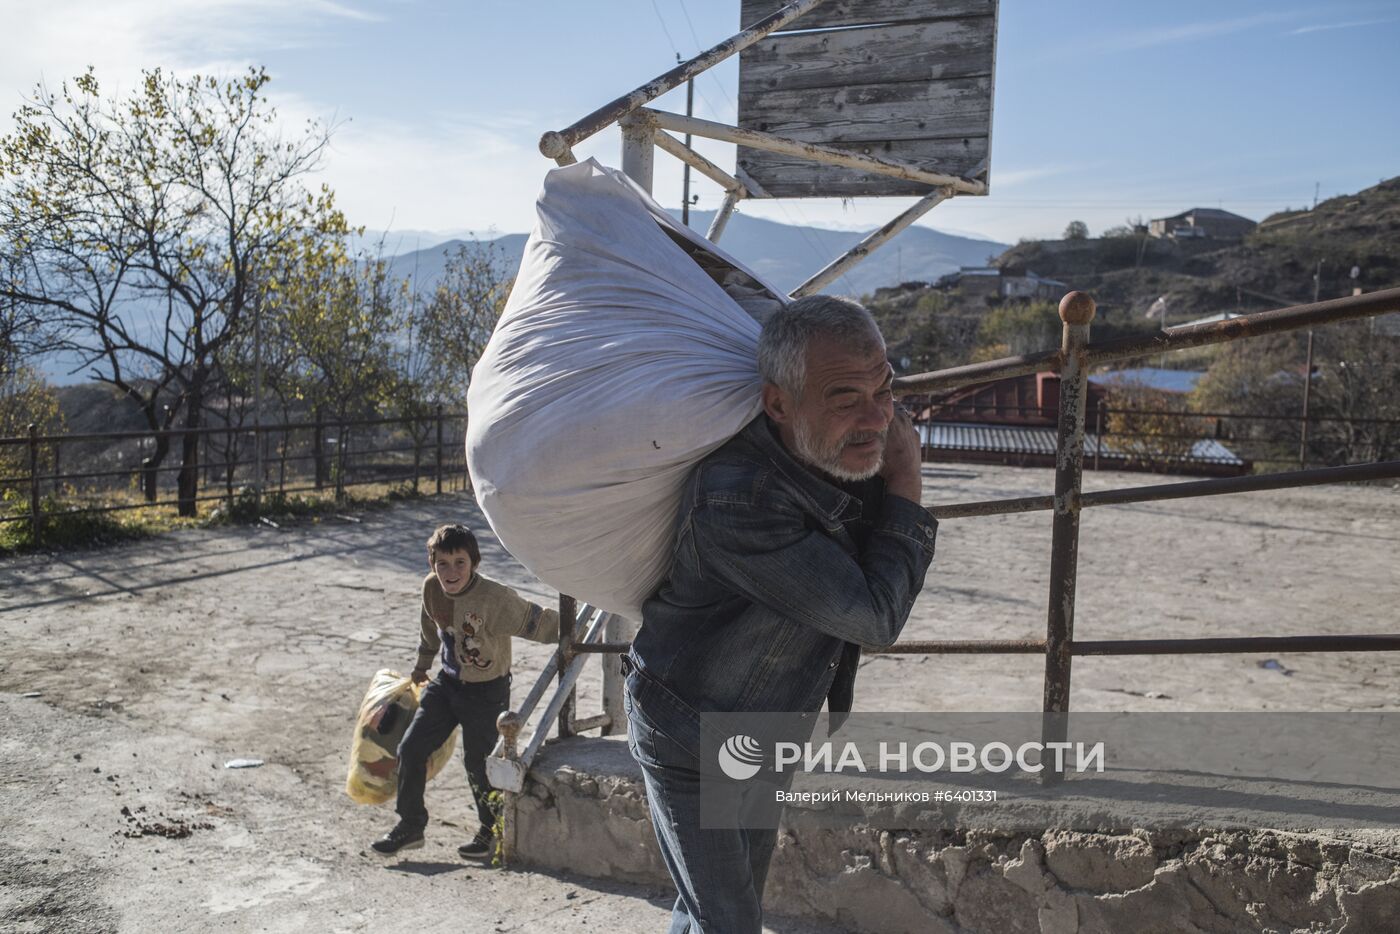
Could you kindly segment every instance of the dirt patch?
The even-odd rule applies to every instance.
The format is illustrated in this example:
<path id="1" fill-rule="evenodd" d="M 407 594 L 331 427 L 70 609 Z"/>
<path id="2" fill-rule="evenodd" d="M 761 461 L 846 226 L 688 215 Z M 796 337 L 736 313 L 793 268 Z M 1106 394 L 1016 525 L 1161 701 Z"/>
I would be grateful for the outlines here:
<path id="1" fill-rule="evenodd" d="M 206 821 L 200 821 L 177 817 L 171 817 L 163 813 L 150 815 L 145 806 L 138 806 L 134 812 L 124 805 L 120 812 L 130 826 L 120 832 L 122 836 L 129 838 L 153 836 L 169 839 L 183 839 L 190 836 L 197 830 L 213 830 L 215 825 Z"/>

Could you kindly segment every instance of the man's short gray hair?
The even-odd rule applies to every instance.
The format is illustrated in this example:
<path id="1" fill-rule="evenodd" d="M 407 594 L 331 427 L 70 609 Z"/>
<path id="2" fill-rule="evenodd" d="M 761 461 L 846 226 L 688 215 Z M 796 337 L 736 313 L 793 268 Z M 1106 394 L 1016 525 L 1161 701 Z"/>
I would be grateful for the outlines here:
<path id="1" fill-rule="evenodd" d="M 883 350 L 884 344 L 878 326 L 869 312 L 857 302 L 836 296 L 814 295 L 799 299 L 772 314 L 764 323 L 758 346 L 758 370 L 763 381 L 775 385 L 793 395 L 802 395 L 805 379 L 806 351 L 812 338 L 818 336 L 831 337 L 860 352 Z"/>

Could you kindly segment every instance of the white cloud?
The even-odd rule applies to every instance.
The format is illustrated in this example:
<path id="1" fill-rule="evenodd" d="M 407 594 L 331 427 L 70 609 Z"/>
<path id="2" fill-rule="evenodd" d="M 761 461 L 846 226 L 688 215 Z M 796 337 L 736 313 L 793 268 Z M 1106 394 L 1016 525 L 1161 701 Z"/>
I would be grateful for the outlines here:
<path id="1" fill-rule="evenodd" d="M 351 222 L 374 228 L 453 230 L 495 227 L 504 232 L 526 231 L 533 225 L 533 195 L 551 164 L 534 147 L 543 124 L 538 114 L 519 112 L 443 112 L 426 105 L 402 118 L 368 115 L 335 102 L 314 99 L 276 80 L 266 90 L 287 134 L 299 133 L 308 119 L 336 125 L 319 178 L 330 184 Z M 51 88 L 93 66 L 106 94 L 130 93 L 144 69 L 159 66 L 178 74 L 237 74 L 262 58 L 268 50 L 300 47 L 325 40 L 326 29 L 336 23 L 377 18 L 349 2 L 333 0 L 49 0 L 15 6 L 0 37 L 0 135 L 11 130 L 10 116 L 41 80 Z M 581 159 L 594 154 L 607 164 L 618 164 L 619 143 L 613 129 L 576 148 Z M 657 190 L 679 192 L 679 165 L 662 155 L 657 160 Z M 697 179 L 694 188 L 705 194 L 707 182 Z"/>
<path id="2" fill-rule="evenodd" d="M 0 85 L 6 96 L 0 99 L 0 130 L 8 130 L 10 114 L 41 80 L 51 86 L 93 67 L 106 88 L 133 87 L 142 69 L 161 66 L 181 74 L 197 71 L 219 73 L 242 70 L 254 56 L 271 48 L 296 47 L 316 39 L 316 26 L 330 20 L 362 20 L 376 18 L 347 4 L 326 0 L 49 0 L 7 6 L 5 29 L 0 34 Z"/>
<path id="3" fill-rule="evenodd" d="M 1326 31 L 1397 22 L 1397 18 L 1384 18 L 1380 19 L 1358 20 L 1324 24 L 1309 25 L 1292 30 L 1289 35 L 1299 35 L 1322 31 Z"/>
<path id="4" fill-rule="evenodd" d="M 1291 19 L 1296 19 L 1299 14 L 1295 12 L 1280 11 L 1230 19 L 1198 22 L 1119 33 L 1091 43 L 1094 47 L 1106 51 L 1129 51 L 1162 45 L 1202 40 L 1245 31 Z"/>

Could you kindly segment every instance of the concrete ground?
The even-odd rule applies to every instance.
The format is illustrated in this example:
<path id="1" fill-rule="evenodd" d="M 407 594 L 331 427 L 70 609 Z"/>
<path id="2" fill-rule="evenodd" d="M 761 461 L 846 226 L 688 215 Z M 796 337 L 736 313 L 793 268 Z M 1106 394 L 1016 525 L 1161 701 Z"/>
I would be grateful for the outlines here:
<path id="1" fill-rule="evenodd" d="M 503 554 L 469 496 L 449 496 L 300 525 L 184 532 L 107 550 L 21 557 L 0 562 L 0 759 L 4 833 L 0 837 L 0 928 L 11 931 L 512 931 L 663 931 L 673 894 L 652 887 L 533 872 L 499 871 L 459 860 L 454 848 L 475 830 L 459 762 L 429 785 L 429 845 L 401 860 L 383 860 L 366 846 L 395 819 L 390 808 L 354 806 L 343 791 L 352 722 L 360 697 L 376 669 L 412 667 L 418 582 L 426 568 L 423 541 L 436 523 L 462 520 L 483 532 L 484 570 L 541 602 L 556 595 Z M 1083 518 L 1076 631 L 1080 638 L 1395 632 L 1400 491 L 1374 486 L 1299 490 L 1087 510 Z M 1396 710 L 1400 657 L 1396 653 L 1076 659 L 1072 705 L 1079 710 Z M 1048 576 L 1049 514 L 949 520 L 940 529 L 937 558 L 904 636 L 908 638 L 1009 638 L 1042 636 Z M 1034 710 L 1039 706 L 1043 663 L 1038 656 L 873 656 L 864 665 L 856 705 L 869 710 Z M 930 504 L 1049 492 L 1050 471 L 928 464 L 924 500 Z M 550 650 L 524 643 L 518 650 L 515 698 L 523 697 Z M 581 680 L 580 716 L 598 710 L 601 678 L 594 664 Z M 1089 489 L 1158 482 L 1153 476 L 1089 473 Z M 790 934 L 824 930 L 810 923 L 773 918 L 768 930 Z M 259 769 L 225 769 L 237 758 L 262 759 Z"/>

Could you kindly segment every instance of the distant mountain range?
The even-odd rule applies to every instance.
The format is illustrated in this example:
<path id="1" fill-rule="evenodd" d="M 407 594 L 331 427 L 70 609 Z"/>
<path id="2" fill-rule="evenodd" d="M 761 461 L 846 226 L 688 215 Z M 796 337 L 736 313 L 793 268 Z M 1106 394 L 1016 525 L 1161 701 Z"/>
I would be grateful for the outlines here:
<path id="1" fill-rule="evenodd" d="M 829 292 L 857 297 L 872 294 L 876 288 L 912 281 L 930 282 L 963 266 L 984 266 L 1009 247 L 1005 244 L 944 233 L 916 225 L 900 233 L 827 288 Z M 865 237 L 868 232 L 832 230 L 783 224 L 735 213 L 725 229 L 719 245 L 750 268 L 784 290 L 791 290 Z M 400 253 L 392 258 L 392 273 L 397 277 L 412 278 L 419 290 L 430 290 L 441 276 L 446 255 L 468 240 L 448 239 L 442 242 Z M 507 273 L 514 275 L 527 238 L 525 234 L 509 234 L 494 239 L 474 241 L 498 249 L 508 265 Z M 394 242 L 406 243 L 429 236 L 419 231 L 385 235 L 385 253 L 391 255 Z M 703 234 L 714 216 L 713 212 L 692 211 L 689 225 Z"/>
<path id="2" fill-rule="evenodd" d="M 985 265 L 1008 248 L 1006 244 L 943 233 L 926 227 L 916 226 L 906 229 L 828 287 L 825 291 L 856 297 L 872 294 L 877 288 L 913 281 L 930 282 L 962 266 Z M 719 244 L 752 270 L 788 292 L 865 237 L 868 232 L 834 230 L 785 224 L 736 214 L 729 221 Z M 466 242 L 487 245 L 498 250 L 510 277 L 517 270 L 528 235 L 516 232 L 487 239 L 470 231 L 439 232 L 400 230 L 367 233 L 351 238 L 351 249 L 388 257 L 392 276 L 411 280 L 418 292 L 431 293 L 442 276 L 447 255 Z M 49 381 L 65 385 L 86 380 L 85 372 L 71 373 L 76 361 L 65 355 L 51 354 L 37 362 Z M 703 234 L 713 218 L 714 212 L 693 211 L 690 218 L 691 227 Z"/>

